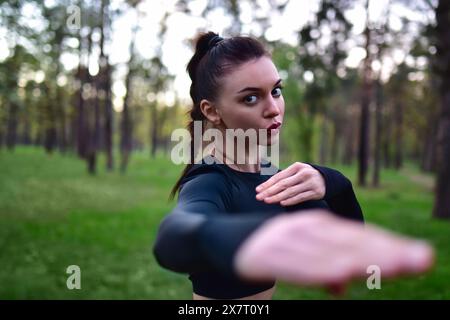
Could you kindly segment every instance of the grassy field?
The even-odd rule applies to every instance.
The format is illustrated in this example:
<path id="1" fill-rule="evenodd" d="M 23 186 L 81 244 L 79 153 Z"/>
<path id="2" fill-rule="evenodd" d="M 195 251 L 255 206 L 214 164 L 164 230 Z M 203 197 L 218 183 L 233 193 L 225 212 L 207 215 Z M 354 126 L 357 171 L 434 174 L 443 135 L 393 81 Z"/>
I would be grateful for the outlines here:
<path id="1" fill-rule="evenodd" d="M 105 163 L 100 159 L 100 171 L 96 177 L 87 176 L 84 163 L 71 155 L 63 156 L 59 154 L 47 155 L 40 149 L 19 147 L 12 153 L 0 150 L 0 299 L 191 299 L 191 287 L 187 276 L 170 272 L 159 267 L 153 258 L 151 250 L 159 222 L 175 203 L 167 203 L 167 196 L 181 169 L 162 157 L 151 161 L 147 154 L 133 154 L 128 172 L 122 176 L 118 172 L 108 173 L 103 169 Z M 431 220 L 431 211 L 433 198 L 431 178 L 421 174 L 411 166 L 399 172 L 387 171 L 382 172 L 382 189 L 355 189 L 368 222 L 378 224 L 401 233 L 429 240 L 436 247 L 436 264 L 433 270 L 420 277 L 383 281 L 381 290 L 367 290 L 364 280 L 349 287 L 345 299 L 450 299 L 450 222 Z M 298 287 L 279 283 L 274 299 L 335 299 L 321 289 Z M 68 290 L 66 286 L 66 268 L 70 265 L 78 265 L 81 269 L 81 290 Z M 354 181 L 355 168 L 340 167 L 341 171 Z"/>

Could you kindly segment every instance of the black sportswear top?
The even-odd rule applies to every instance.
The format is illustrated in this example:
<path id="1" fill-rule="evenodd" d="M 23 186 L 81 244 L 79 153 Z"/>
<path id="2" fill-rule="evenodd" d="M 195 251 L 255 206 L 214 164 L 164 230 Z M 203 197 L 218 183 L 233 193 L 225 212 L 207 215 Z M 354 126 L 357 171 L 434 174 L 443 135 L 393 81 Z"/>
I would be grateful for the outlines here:
<path id="1" fill-rule="evenodd" d="M 156 259 L 160 265 L 175 272 L 188 273 L 195 293 L 211 298 L 222 299 L 235 299 L 255 294 L 273 287 L 275 281 L 263 282 L 247 282 L 237 277 L 233 268 L 234 255 L 242 242 L 265 221 L 277 214 L 312 208 L 326 208 L 340 216 L 363 222 L 363 215 L 354 193 L 351 182 L 337 170 L 310 164 L 324 176 L 326 187 L 326 192 L 323 200 L 307 201 L 296 205 L 283 207 L 279 204 L 267 204 L 256 199 L 256 186 L 268 180 L 271 176 L 258 173 L 240 172 L 220 163 L 208 164 L 212 162 L 208 155 L 201 163 L 194 164 L 183 179 L 176 207 L 161 222 L 153 251 Z M 274 172 L 281 171 L 277 168 Z"/>

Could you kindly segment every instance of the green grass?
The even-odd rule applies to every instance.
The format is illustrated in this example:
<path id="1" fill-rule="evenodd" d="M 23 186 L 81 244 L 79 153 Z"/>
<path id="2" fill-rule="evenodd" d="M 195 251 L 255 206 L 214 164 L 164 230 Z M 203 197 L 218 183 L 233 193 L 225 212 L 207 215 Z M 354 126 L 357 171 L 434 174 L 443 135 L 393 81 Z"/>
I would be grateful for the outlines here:
<path id="1" fill-rule="evenodd" d="M 171 272 L 159 267 L 153 257 L 151 250 L 159 222 L 175 203 L 167 203 L 167 196 L 181 169 L 161 156 L 152 161 L 146 153 L 134 153 L 127 174 L 104 172 L 104 159 L 100 159 L 99 172 L 95 178 L 86 174 L 85 164 L 74 156 L 55 154 L 49 156 L 40 149 L 19 147 L 12 153 L 0 150 L 0 299 L 191 299 L 191 287 L 187 276 Z M 381 189 L 355 189 L 368 222 L 384 226 L 394 231 L 430 241 L 436 248 L 436 265 L 433 270 L 422 276 L 383 281 L 381 290 L 367 290 L 364 280 L 349 287 L 345 299 L 407 299 L 450 298 L 450 252 L 447 247 L 450 242 L 450 223 L 431 219 L 433 195 L 426 183 L 417 182 L 418 171 L 410 166 L 401 172 L 383 171 Z M 332 299 L 323 289 L 298 287 L 284 283 L 278 285 L 274 299 Z M 81 290 L 68 290 L 66 286 L 66 268 L 70 265 L 78 265 L 81 269 Z M 341 171 L 352 179 L 356 170 L 350 167 L 340 167 Z"/>

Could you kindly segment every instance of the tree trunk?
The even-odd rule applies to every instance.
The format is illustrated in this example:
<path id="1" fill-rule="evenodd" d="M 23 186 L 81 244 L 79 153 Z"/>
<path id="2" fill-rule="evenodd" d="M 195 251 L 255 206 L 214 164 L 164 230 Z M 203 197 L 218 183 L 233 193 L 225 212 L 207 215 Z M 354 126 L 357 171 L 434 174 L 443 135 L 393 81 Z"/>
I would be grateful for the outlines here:
<path id="1" fill-rule="evenodd" d="M 77 134 L 78 116 L 77 117 L 78 109 L 78 95 L 75 93 L 70 99 L 71 103 L 70 104 L 71 108 L 70 117 L 70 128 L 68 134 L 68 139 L 70 146 L 71 150 L 73 150 L 77 152 L 78 144 Z"/>
<path id="2" fill-rule="evenodd" d="M 151 117 L 152 121 L 151 130 L 151 156 L 153 159 L 156 155 L 157 148 L 158 142 L 158 116 L 156 103 L 152 103 L 150 106 L 151 110 Z"/>
<path id="3" fill-rule="evenodd" d="M 126 84 L 127 92 L 124 101 L 122 114 L 121 131 L 121 155 L 122 153 L 121 161 L 120 170 L 123 174 L 125 172 L 127 167 L 132 146 L 132 137 L 131 130 L 132 132 L 129 106 L 130 94 L 131 71 L 129 71 L 126 80 Z"/>
<path id="4" fill-rule="evenodd" d="M 399 101 L 396 105 L 394 112 L 395 116 L 394 115 L 395 121 L 395 146 L 396 144 L 395 153 L 395 161 L 394 165 L 395 169 L 399 170 L 402 167 L 403 163 L 403 103 Z"/>
<path id="5" fill-rule="evenodd" d="M 368 169 L 369 159 L 370 141 L 369 136 L 370 112 L 369 108 L 371 99 L 371 61 L 369 49 L 371 41 L 371 32 L 369 28 L 368 15 L 369 0 L 366 1 L 366 11 L 367 13 L 365 33 L 366 43 L 365 42 L 366 58 L 364 59 L 363 76 L 363 81 L 361 105 L 360 127 L 359 136 L 358 165 L 358 183 L 362 186 L 366 186 L 366 180 Z"/>
<path id="6" fill-rule="evenodd" d="M 80 79 L 81 86 L 77 94 L 78 98 L 77 103 L 77 146 L 78 154 L 81 158 L 85 158 L 86 154 L 87 142 L 87 128 L 85 112 L 85 102 L 83 98 L 84 75 L 83 73 L 88 71 L 82 67 L 81 71 L 82 73 Z"/>
<path id="7" fill-rule="evenodd" d="M 25 145 L 30 145 L 32 141 L 31 140 L 31 126 L 30 115 L 32 107 L 31 102 L 31 94 L 30 90 L 26 90 L 25 93 L 25 97 L 23 107 L 23 119 L 22 117 L 23 124 L 21 138 L 21 142 Z"/>
<path id="8" fill-rule="evenodd" d="M 331 163 L 336 164 L 337 164 L 339 156 L 339 147 L 342 139 L 341 134 L 342 136 L 342 125 L 343 119 L 339 116 L 341 112 L 341 108 L 337 106 L 333 109 L 332 113 L 333 131 L 331 145 L 330 155 L 331 157 Z"/>
<path id="9" fill-rule="evenodd" d="M 11 101 L 9 104 L 9 111 L 7 123 L 6 141 L 6 145 L 9 150 L 13 150 L 15 147 L 17 138 L 18 110 L 18 106 L 15 102 Z"/>
<path id="10" fill-rule="evenodd" d="M 1 121 L 0 122 L 0 150 L 3 149 L 4 140 L 3 133 L 3 125 Z"/>
<path id="11" fill-rule="evenodd" d="M 385 110 L 383 117 L 384 131 L 382 137 L 383 161 L 385 169 L 386 168 L 390 168 L 392 163 L 391 158 L 391 134 L 392 128 L 391 130 L 392 125 L 390 115 L 385 105 L 384 111 Z"/>
<path id="12" fill-rule="evenodd" d="M 60 151 L 64 153 L 66 150 L 68 146 L 67 129 L 66 104 L 64 98 L 63 91 L 62 93 L 62 88 L 58 87 L 57 88 L 57 99 L 59 114 L 58 112 L 59 118 L 59 145 Z"/>
<path id="13" fill-rule="evenodd" d="M 105 94 L 104 109 L 105 114 L 105 118 L 104 131 L 105 129 L 104 138 L 105 148 L 107 160 L 106 165 L 108 171 L 112 171 L 114 166 L 113 151 L 113 142 L 112 138 L 113 126 L 113 112 L 112 108 L 111 87 L 111 68 L 108 61 L 105 69 L 104 90 Z"/>
<path id="14" fill-rule="evenodd" d="M 381 141 L 382 123 L 382 108 L 383 102 L 382 89 L 382 85 L 380 79 L 376 83 L 376 98 L 375 121 L 375 130 L 374 153 L 374 167 L 372 184 L 375 188 L 379 186 L 380 176 Z"/>
<path id="15" fill-rule="evenodd" d="M 26 145 L 30 145 L 31 143 L 31 127 L 29 115 L 27 111 L 25 111 L 24 121 L 23 126 L 22 143 Z"/>
<path id="16" fill-rule="evenodd" d="M 88 173 L 92 175 L 96 174 L 96 155 L 97 151 L 96 130 L 96 126 L 98 113 L 96 109 L 97 100 L 95 92 L 95 96 L 93 97 L 91 96 L 85 100 L 86 110 L 85 108 L 86 124 L 85 130 L 86 132 L 86 149 L 85 160 L 87 161 L 87 165 Z M 89 83 L 91 86 L 91 94 L 95 87 L 95 84 L 93 80 L 89 78 Z"/>
<path id="17" fill-rule="evenodd" d="M 56 102 L 55 96 L 53 96 L 50 89 L 45 81 L 42 85 L 43 97 L 45 97 L 44 103 L 46 103 L 46 109 L 45 117 L 44 122 L 45 120 L 44 142 L 44 146 L 47 153 L 52 153 L 56 146 L 57 142 L 56 119 L 56 113 L 55 106 Z"/>
<path id="18" fill-rule="evenodd" d="M 121 150 L 122 156 L 121 161 L 120 170 L 123 174 L 125 172 L 128 164 L 129 158 L 132 148 L 132 125 L 129 107 L 130 102 L 132 94 L 132 88 L 131 84 L 133 76 L 134 71 L 134 67 L 135 51 L 134 53 L 136 33 L 138 27 L 138 23 L 137 21 L 134 27 L 133 27 L 129 50 L 130 57 L 128 63 L 129 69 L 125 81 L 126 93 L 124 98 L 122 115 L 121 132 Z"/>
<path id="19" fill-rule="evenodd" d="M 100 130 L 101 132 L 100 124 L 101 120 L 100 111 L 100 99 L 99 94 L 100 90 L 99 90 L 101 86 L 96 83 L 96 91 L 94 103 L 94 119 L 93 138 L 92 136 L 94 153 L 95 152 L 99 149 L 100 145 Z"/>
<path id="20" fill-rule="evenodd" d="M 76 76 L 79 86 L 78 90 L 76 94 L 76 129 L 77 151 L 80 158 L 84 158 L 86 153 L 86 129 L 84 104 L 83 91 L 84 85 L 86 82 L 87 77 L 86 73 L 88 72 L 87 68 L 83 64 L 83 56 L 82 54 L 83 48 L 82 44 L 84 40 L 80 33 L 79 40 L 79 63 Z"/>
<path id="21" fill-rule="evenodd" d="M 54 82 L 53 84 L 55 92 L 54 100 L 53 98 L 52 101 L 54 112 L 54 116 L 55 120 L 53 125 L 58 139 L 58 146 L 61 153 L 65 153 L 67 146 L 67 136 L 66 113 L 66 104 L 64 100 L 64 95 L 63 90 L 58 84 Z M 56 40 L 57 40 L 56 47 L 57 45 L 56 51 L 57 53 L 55 59 L 56 67 L 55 74 L 57 78 L 61 70 L 61 63 L 59 62 L 60 56 L 63 51 L 63 46 L 62 44 L 64 40 L 63 32 L 60 30 L 58 30 Z"/>
<path id="22" fill-rule="evenodd" d="M 314 162 L 313 147 L 313 140 L 314 130 L 315 116 L 311 114 L 312 113 L 308 111 L 303 114 L 299 114 L 298 117 L 300 125 L 299 136 L 299 142 L 300 140 L 302 158 L 304 162 Z"/>
<path id="23" fill-rule="evenodd" d="M 106 151 L 106 167 L 108 171 L 113 171 L 113 142 L 112 138 L 113 128 L 113 116 L 111 90 L 111 67 L 109 63 L 109 58 L 104 51 L 104 44 L 106 36 L 106 33 L 109 33 L 110 22 L 109 19 L 109 0 L 101 0 L 100 19 L 100 45 L 99 43 L 100 51 L 100 60 L 99 87 L 102 93 L 103 102 L 104 124 L 101 130 L 102 134 L 103 149 Z"/>
<path id="24" fill-rule="evenodd" d="M 325 114 L 322 118 L 321 143 L 320 141 L 320 155 L 319 160 L 322 165 L 324 165 L 327 163 L 328 155 L 327 151 L 328 149 L 328 139 L 329 139 L 327 118 Z"/>
<path id="25" fill-rule="evenodd" d="M 423 136 L 425 136 L 423 149 L 422 154 L 421 169 L 426 172 L 435 172 L 436 160 L 436 127 L 437 119 L 433 119 L 428 121 L 427 129 Z M 433 116 L 429 118 L 434 118 Z"/>
<path id="26" fill-rule="evenodd" d="M 158 127 L 158 135 L 157 133 L 158 139 L 158 145 L 163 147 L 164 153 L 165 154 L 167 154 L 167 146 L 168 148 L 167 142 L 167 138 L 164 134 L 163 129 L 168 118 L 172 110 L 170 108 L 166 107 L 163 110 L 158 122 L 159 126 Z"/>
<path id="27" fill-rule="evenodd" d="M 352 165 L 355 155 L 355 138 L 354 140 L 356 130 L 355 125 L 356 121 L 355 116 L 354 118 L 350 112 L 347 116 L 346 123 L 345 131 L 344 133 L 345 137 L 344 142 L 344 152 L 342 156 L 342 163 L 345 165 Z"/>
<path id="28" fill-rule="evenodd" d="M 3 149 L 4 141 L 3 142 L 4 138 L 3 127 L 3 122 L 1 118 L 0 121 L 0 150 Z"/>
<path id="29" fill-rule="evenodd" d="M 97 93 L 93 99 L 91 98 L 87 101 L 89 113 L 87 118 L 92 120 L 88 122 L 88 130 L 87 134 L 88 138 L 87 147 L 86 161 L 87 161 L 88 172 L 92 175 L 96 174 L 96 158 L 98 145 L 99 127 L 99 115 L 98 97 Z M 92 83 L 92 84 L 94 88 L 94 83 Z"/>
<path id="30" fill-rule="evenodd" d="M 450 219 L 450 126 L 450 27 L 450 2 L 447 0 L 440 0 L 436 10 L 436 19 L 437 21 L 436 32 L 438 43 L 436 56 L 439 75 L 441 79 L 440 93 L 441 107 L 438 127 L 437 154 L 437 179 L 435 200 L 433 212 L 433 217 L 440 218 Z"/>
<path id="31" fill-rule="evenodd" d="M 363 93 L 363 100 L 361 106 L 360 126 L 359 133 L 359 140 L 358 163 L 358 181 L 359 185 L 364 186 L 366 185 L 366 179 L 368 170 L 369 150 L 369 123 L 370 119 L 369 110 L 369 101 L 367 95 L 367 93 Z M 365 92 L 368 89 L 363 89 Z"/>
<path id="32" fill-rule="evenodd" d="M 37 146 L 41 146 L 45 143 L 43 143 L 45 134 L 45 122 L 43 112 L 38 112 L 36 117 L 37 123 L 37 132 L 34 141 L 34 145 Z M 37 105 L 39 109 L 43 109 L 45 107 L 42 105 L 42 101 L 38 101 Z"/>

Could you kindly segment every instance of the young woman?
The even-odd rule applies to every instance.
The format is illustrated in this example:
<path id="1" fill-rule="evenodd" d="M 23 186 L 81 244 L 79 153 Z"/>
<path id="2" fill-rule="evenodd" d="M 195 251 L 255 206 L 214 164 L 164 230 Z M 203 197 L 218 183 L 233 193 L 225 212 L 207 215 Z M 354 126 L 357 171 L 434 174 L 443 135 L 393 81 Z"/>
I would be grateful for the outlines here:
<path id="1" fill-rule="evenodd" d="M 349 180 L 337 171 L 329 168 L 298 162 L 283 170 L 276 169 L 273 175 L 261 175 L 264 165 L 258 149 L 277 143 L 283 125 L 285 105 L 282 94 L 282 82 L 270 54 L 259 41 L 250 37 L 240 36 L 224 39 L 212 32 L 198 34 L 196 41 L 196 51 L 187 67 L 192 82 L 190 90 L 193 106 L 190 112 L 191 159 L 172 191 L 172 197 L 179 191 L 177 206 L 161 223 L 154 249 L 155 258 L 164 267 L 177 272 L 189 273 L 195 299 L 270 299 L 274 292 L 276 279 L 302 284 L 319 284 L 333 288 L 355 277 L 364 276 L 369 265 L 376 264 L 383 269 L 383 275 L 423 270 L 431 264 L 432 255 L 429 247 L 395 236 L 372 227 L 362 228 L 363 215 Z M 268 133 L 267 140 L 258 136 L 256 141 L 245 140 L 244 148 L 222 141 L 216 142 L 208 155 L 201 154 L 201 161 L 195 161 L 197 153 L 195 141 L 202 138 L 194 135 L 195 120 L 201 122 L 204 133 L 207 128 L 213 128 L 227 138 L 227 130 L 255 130 Z M 246 161 L 237 161 L 239 151 Z"/>

